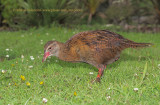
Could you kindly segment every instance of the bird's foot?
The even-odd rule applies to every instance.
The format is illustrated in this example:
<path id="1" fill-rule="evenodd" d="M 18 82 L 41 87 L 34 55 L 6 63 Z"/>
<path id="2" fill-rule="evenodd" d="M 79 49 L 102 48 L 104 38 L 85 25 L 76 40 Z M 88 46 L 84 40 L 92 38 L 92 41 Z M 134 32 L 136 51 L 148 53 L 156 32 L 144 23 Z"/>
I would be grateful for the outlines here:
<path id="1" fill-rule="evenodd" d="M 100 83 L 100 78 L 98 76 L 97 78 L 91 81 L 91 83 Z"/>
<path id="2" fill-rule="evenodd" d="M 95 81 L 100 83 L 100 78 L 98 76 L 96 79 L 97 80 Z"/>

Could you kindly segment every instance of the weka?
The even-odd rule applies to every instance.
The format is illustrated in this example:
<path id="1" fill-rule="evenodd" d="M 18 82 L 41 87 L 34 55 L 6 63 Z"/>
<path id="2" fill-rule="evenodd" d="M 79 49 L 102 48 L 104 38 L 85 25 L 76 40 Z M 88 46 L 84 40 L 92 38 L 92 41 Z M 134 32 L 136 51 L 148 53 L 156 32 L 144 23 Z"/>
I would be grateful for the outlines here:
<path id="1" fill-rule="evenodd" d="M 45 61 L 48 56 L 55 56 L 62 60 L 66 61 L 75 62 L 84 62 L 92 65 L 99 69 L 96 81 L 100 82 L 100 79 L 103 74 L 103 72 L 106 67 L 106 65 L 110 64 L 118 60 L 120 56 L 121 51 L 127 48 L 147 47 L 148 46 L 153 45 L 150 43 L 137 43 L 133 41 L 127 39 L 118 34 L 111 32 L 107 30 L 99 30 L 95 31 L 91 31 L 81 32 L 71 37 L 67 42 L 63 43 L 56 41 L 49 41 L 45 44 L 44 49 L 44 55 L 42 61 L 42 62 Z"/>

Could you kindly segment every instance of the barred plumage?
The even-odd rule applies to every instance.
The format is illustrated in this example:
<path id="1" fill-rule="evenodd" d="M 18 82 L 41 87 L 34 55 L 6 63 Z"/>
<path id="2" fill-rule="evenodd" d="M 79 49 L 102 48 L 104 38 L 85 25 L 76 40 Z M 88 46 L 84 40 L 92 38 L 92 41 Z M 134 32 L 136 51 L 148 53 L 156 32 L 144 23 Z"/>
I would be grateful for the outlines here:
<path id="1" fill-rule="evenodd" d="M 102 76 L 103 72 L 106 67 L 106 65 L 110 64 L 118 60 L 120 56 L 121 51 L 127 48 L 131 48 L 146 47 L 153 45 L 152 43 L 137 43 L 133 41 L 127 39 L 120 35 L 113 32 L 111 32 L 107 30 L 98 30 L 96 31 L 91 31 L 81 32 L 71 37 L 67 42 L 63 43 L 56 41 L 50 41 L 47 43 L 46 44 L 44 48 L 45 53 L 43 58 L 43 62 L 48 56 L 56 56 L 60 59 L 65 61 L 76 62 L 84 62 L 92 65 L 99 69 L 98 75 L 96 80 L 99 81 L 100 81 L 100 77 Z"/>

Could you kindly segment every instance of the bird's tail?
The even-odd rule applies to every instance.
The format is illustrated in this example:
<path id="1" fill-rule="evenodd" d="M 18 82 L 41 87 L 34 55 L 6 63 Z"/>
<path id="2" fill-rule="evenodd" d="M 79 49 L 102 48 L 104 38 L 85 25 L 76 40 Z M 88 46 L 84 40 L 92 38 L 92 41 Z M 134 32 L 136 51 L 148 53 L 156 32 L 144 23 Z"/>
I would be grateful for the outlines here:
<path id="1" fill-rule="evenodd" d="M 149 43 L 140 43 L 134 42 L 130 40 L 126 40 L 125 43 L 124 43 L 126 48 L 140 48 L 153 46 L 155 44 Z"/>

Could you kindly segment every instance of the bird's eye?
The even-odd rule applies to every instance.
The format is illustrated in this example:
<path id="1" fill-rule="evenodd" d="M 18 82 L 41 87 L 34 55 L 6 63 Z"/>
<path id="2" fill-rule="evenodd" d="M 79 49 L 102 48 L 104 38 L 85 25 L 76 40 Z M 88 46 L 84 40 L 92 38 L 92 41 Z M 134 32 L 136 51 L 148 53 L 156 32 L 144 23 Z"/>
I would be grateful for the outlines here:
<path id="1" fill-rule="evenodd" d="M 49 47 L 49 50 L 51 50 L 51 47 Z"/>

